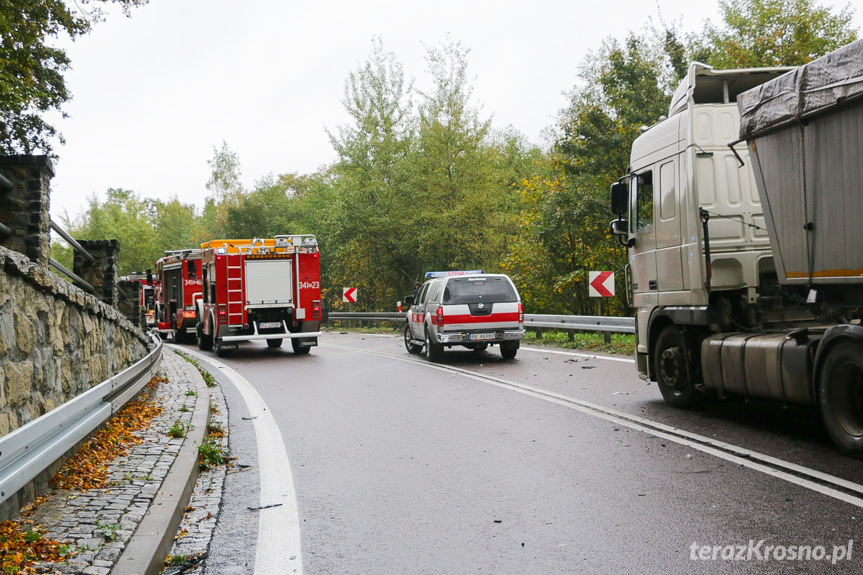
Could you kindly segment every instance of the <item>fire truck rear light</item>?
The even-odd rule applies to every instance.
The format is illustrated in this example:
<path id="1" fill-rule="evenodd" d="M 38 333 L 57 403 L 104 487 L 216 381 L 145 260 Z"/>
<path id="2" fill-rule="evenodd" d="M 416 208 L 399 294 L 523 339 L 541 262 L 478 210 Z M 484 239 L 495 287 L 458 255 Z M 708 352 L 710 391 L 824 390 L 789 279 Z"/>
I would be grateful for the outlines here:
<path id="1" fill-rule="evenodd" d="M 218 308 L 218 312 L 220 317 L 224 317 L 227 315 L 227 311 L 226 306 L 225 304 L 219 304 Z"/>
<path id="2" fill-rule="evenodd" d="M 437 307 L 436 316 L 436 322 L 437 326 L 441 328 L 444 327 L 444 310 L 442 306 Z"/>
<path id="3" fill-rule="evenodd" d="M 313 320 L 317 320 L 321 319 L 321 304 L 320 300 L 313 300 L 312 304 L 312 308 L 313 313 L 312 318 Z"/>
<path id="4" fill-rule="evenodd" d="M 524 316 L 522 303 L 518 303 L 518 319 L 519 323 L 523 323 L 524 321 Z"/>

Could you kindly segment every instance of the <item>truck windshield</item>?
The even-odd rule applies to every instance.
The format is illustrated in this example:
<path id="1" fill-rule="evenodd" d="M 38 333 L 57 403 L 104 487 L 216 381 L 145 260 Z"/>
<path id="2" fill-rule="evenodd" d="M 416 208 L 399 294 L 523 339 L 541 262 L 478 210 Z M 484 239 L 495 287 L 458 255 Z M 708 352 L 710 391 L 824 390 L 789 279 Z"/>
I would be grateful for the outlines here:
<path id="1" fill-rule="evenodd" d="M 444 292 L 443 303 L 458 304 L 481 302 L 493 303 L 517 301 L 517 296 L 513 287 L 507 279 L 502 277 L 478 277 L 476 278 L 456 278 L 450 279 Z"/>

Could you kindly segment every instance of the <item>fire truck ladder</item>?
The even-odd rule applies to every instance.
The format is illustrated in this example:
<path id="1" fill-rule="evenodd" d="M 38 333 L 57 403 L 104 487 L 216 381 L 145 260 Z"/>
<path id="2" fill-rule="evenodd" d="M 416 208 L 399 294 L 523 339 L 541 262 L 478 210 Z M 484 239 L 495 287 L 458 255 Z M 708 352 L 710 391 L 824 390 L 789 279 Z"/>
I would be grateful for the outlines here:
<path id="1" fill-rule="evenodd" d="M 228 299 L 227 312 L 229 325 L 239 325 L 243 323 L 244 293 L 242 279 L 243 273 L 242 258 L 238 257 L 228 257 L 226 268 L 227 272 L 227 285 Z"/>

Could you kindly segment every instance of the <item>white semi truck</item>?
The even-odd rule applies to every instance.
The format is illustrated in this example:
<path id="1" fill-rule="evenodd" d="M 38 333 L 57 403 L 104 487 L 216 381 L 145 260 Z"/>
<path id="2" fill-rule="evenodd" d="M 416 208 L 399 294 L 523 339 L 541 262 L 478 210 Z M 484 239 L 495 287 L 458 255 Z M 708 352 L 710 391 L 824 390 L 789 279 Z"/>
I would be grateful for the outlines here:
<path id="1" fill-rule="evenodd" d="M 843 453 L 863 458 L 863 161 L 863 41 L 857 41 L 806 65 L 792 69 L 717 70 L 694 62 L 673 98 L 668 115 L 634 141 L 628 173 L 611 188 L 612 211 L 617 215 L 611 230 L 628 249 L 627 294 L 636 312 L 638 374 L 656 382 L 667 403 L 688 408 L 708 398 L 744 397 L 820 408 L 828 433 Z"/>

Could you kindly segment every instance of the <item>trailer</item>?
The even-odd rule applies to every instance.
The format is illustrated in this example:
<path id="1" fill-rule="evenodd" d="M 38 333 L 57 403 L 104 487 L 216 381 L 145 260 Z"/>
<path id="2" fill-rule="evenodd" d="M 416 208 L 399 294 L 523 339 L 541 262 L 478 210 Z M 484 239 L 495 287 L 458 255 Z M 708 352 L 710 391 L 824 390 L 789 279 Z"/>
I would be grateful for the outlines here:
<path id="1" fill-rule="evenodd" d="M 314 235 L 279 235 L 272 238 L 213 240 L 202 244 L 203 280 L 203 293 L 197 304 L 199 323 L 197 327 L 197 343 L 202 350 L 215 349 L 217 355 L 223 355 L 237 348 L 240 341 L 265 340 L 269 348 L 279 348 L 285 339 L 290 339 L 295 353 L 306 354 L 317 344 L 322 318 L 319 247 Z"/>
<path id="2" fill-rule="evenodd" d="M 863 234 L 859 229 L 863 216 L 863 41 L 859 41 L 795 69 L 717 70 L 694 62 L 673 100 L 668 116 L 634 141 L 628 173 L 612 187 L 613 232 L 628 249 L 627 294 L 636 311 L 637 367 L 641 377 L 656 382 L 667 403 L 688 408 L 708 399 L 738 397 L 820 408 L 826 428 L 837 447 L 848 455 L 863 458 Z"/>

